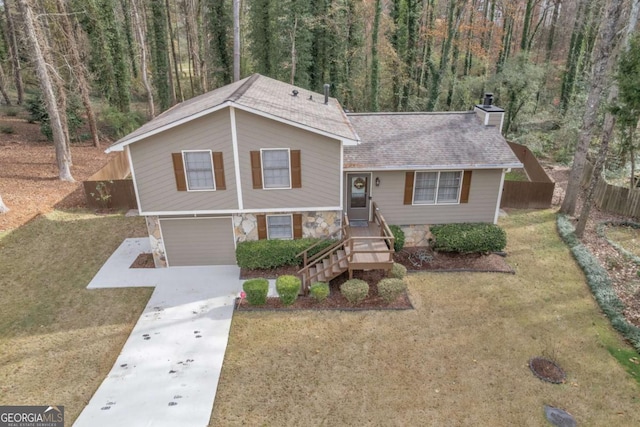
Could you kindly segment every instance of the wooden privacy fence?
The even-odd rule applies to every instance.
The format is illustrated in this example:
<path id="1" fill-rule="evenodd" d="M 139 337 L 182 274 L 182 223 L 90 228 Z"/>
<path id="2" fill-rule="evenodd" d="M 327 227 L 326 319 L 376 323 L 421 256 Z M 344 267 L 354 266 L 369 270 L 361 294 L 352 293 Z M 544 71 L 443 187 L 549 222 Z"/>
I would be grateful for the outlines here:
<path id="1" fill-rule="evenodd" d="M 548 176 L 533 154 L 527 147 L 515 143 L 509 142 L 511 149 L 522 163 L 530 181 L 505 181 L 503 191 L 501 202 L 501 207 L 528 209 L 543 209 L 551 207 L 555 184 Z"/>
<path id="2" fill-rule="evenodd" d="M 627 187 L 616 186 L 609 184 L 602 177 L 596 187 L 594 197 L 594 204 L 601 210 L 606 212 L 618 214 L 633 218 L 640 218 L 640 189 L 636 188 L 632 190 Z M 583 189 L 589 185 L 593 171 L 593 165 L 588 162 L 585 165 L 581 182 Z"/>
<path id="3" fill-rule="evenodd" d="M 132 179 L 127 179 L 130 175 L 129 160 L 125 151 L 118 153 L 102 168 L 83 183 L 87 205 L 89 208 L 100 209 L 112 208 L 117 209 L 138 209 L 133 183 Z"/>

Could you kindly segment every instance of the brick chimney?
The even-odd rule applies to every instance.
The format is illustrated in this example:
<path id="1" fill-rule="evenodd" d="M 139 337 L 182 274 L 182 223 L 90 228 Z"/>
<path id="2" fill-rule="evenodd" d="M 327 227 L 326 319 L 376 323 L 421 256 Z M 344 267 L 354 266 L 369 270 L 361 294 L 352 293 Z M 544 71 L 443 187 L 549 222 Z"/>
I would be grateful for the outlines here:
<path id="1" fill-rule="evenodd" d="M 485 126 L 490 126 L 497 127 L 501 133 L 504 120 L 504 110 L 493 105 L 493 93 L 485 93 L 482 103 L 475 106 L 474 110 L 479 118 Z"/>

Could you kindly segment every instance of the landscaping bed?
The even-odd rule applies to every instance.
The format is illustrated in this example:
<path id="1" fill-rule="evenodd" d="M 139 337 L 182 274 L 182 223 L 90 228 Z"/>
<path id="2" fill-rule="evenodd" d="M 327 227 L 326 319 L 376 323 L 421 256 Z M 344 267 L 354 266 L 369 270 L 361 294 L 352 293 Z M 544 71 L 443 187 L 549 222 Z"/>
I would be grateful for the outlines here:
<path id="1" fill-rule="evenodd" d="M 249 305 L 247 301 L 238 299 L 236 305 L 236 310 L 243 311 L 284 310 L 343 310 L 348 311 L 371 310 L 399 310 L 414 309 L 406 292 L 393 302 L 387 303 L 378 295 L 377 286 L 376 284 L 386 276 L 383 270 L 372 270 L 370 271 L 358 271 L 354 272 L 354 278 L 364 280 L 369 283 L 369 295 L 363 302 L 356 304 L 349 303 L 340 291 L 340 285 L 348 279 L 348 273 L 345 273 L 332 280 L 330 284 L 330 294 L 324 301 L 320 302 L 315 300 L 310 296 L 301 296 L 290 306 L 284 306 L 278 297 L 273 297 L 267 298 L 267 304 L 260 306 L 255 306 Z"/>

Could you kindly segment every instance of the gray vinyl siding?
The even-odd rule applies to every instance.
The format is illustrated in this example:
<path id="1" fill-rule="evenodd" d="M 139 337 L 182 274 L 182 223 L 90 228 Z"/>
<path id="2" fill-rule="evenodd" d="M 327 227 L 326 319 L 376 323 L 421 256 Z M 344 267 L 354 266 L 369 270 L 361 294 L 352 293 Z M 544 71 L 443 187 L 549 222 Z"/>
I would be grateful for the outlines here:
<path id="1" fill-rule="evenodd" d="M 488 125 L 490 126 L 494 126 L 499 127 L 504 113 L 490 113 L 489 116 Z"/>
<path id="2" fill-rule="evenodd" d="M 173 219 L 161 219 L 160 222 L 167 260 L 169 266 L 210 265 L 236 265 L 234 236 L 233 232 L 232 221 L 230 217 L 219 218 Z"/>
<path id="3" fill-rule="evenodd" d="M 224 109 L 129 145 L 140 201 L 140 208 L 143 212 L 211 210 L 238 209 L 229 109 Z M 226 190 L 206 191 L 177 191 L 171 154 L 187 150 L 198 150 L 200 149 L 223 153 Z"/>
<path id="4" fill-rule="evenodd" d="M 340 206 L 340 174 L 341 150 L 339 141 L 243 111 L 236 110 L 236 122 L 244 209 L 270 209 L 317 207 L 333 207 Z M 292 189 L 253 189 L 251 172 L 250 152 L 265 148 L 287 148 L 301 151 L 302 188 Z"/>
<path id="5" fill-rule="evenodd" d="M 399 225 L 429 225 L 446 223 L 485 222 L 493 223 L 501 178 L 502 170 L 473 170 L 468 203 L 447 205 L 404 205 L 405 171 L 381 172 L 373 172 L 373 179 L 380 177 L 380 186 L 372 186 L 372 198 L 377 204 L 388 223 Z"/>

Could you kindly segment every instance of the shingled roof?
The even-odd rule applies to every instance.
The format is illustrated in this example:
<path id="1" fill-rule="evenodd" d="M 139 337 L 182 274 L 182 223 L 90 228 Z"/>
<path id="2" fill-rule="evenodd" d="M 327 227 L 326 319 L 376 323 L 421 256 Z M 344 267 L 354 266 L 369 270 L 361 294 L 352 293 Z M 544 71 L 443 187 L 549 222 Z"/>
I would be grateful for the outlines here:
<path id="1" fill-rule="evenodd" d="M 520 162 L 501 135 L 497 128 L 483 125 L 474 112 L 448 112 L 444 113 L 374 113 L 348 114 L 349 119 L 361 139 L 359 146 L 344 146 L 344 169 L 464 169 L 522 167 Z"/>
<path id="2" fill-rule="evenodd" d="M 164 130 L 210 113 L 226 106 L 231 106 L 273 117 L 295 125 L 299 125 L 340 139 L 357 142 L 358 137 L 337 100 L 330 97 L 328 104 L 324 104 L 324 95 L 310 91 L 257 74 L 253 74 L 249 77 L 180 103 L 159 115 L 136 130 L 113 144 L 109 149 L 120 149 L 124 146 Z M 297 96 L 292 95 L 294 90 L 298 92 Z"/>

